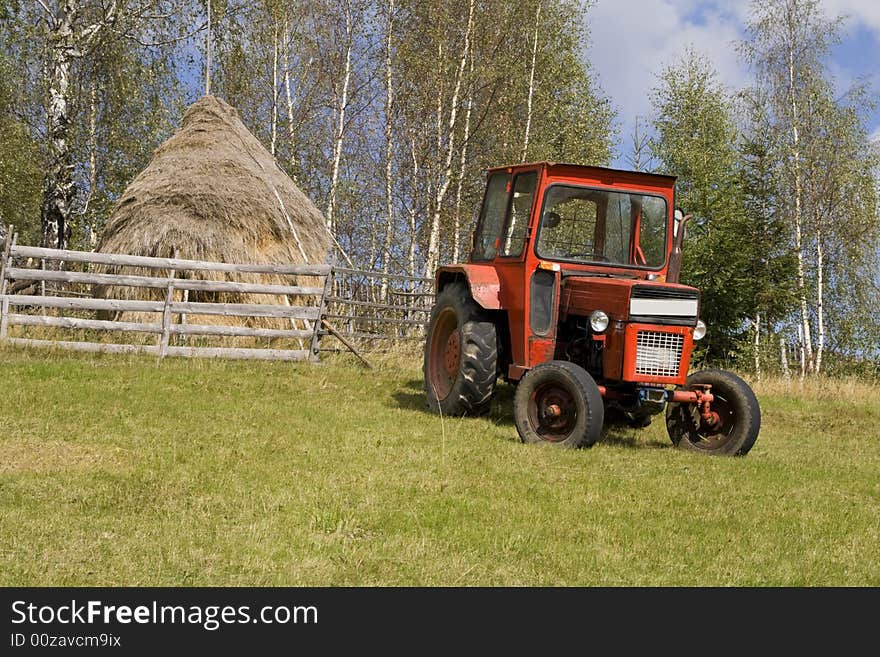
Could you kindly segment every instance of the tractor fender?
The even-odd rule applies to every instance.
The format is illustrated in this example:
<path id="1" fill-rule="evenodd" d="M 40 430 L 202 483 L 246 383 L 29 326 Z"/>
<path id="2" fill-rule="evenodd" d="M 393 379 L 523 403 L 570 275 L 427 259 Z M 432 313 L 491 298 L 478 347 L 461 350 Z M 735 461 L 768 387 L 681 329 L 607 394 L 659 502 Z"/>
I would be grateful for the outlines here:
<path id="1" fill-rule="evenodd" d="M 500 284 L 497 272 L 492 265 L 466 264 L 457 264 L 455 265 L 445 265 L 439 268 L 436 275 L 436 292 L 439 293 L 446 285 L 457 280 L 464 280 L 467 284 L 474 300 L 483 308 L 489 310 L 501 309 L 500 294 Z"/>

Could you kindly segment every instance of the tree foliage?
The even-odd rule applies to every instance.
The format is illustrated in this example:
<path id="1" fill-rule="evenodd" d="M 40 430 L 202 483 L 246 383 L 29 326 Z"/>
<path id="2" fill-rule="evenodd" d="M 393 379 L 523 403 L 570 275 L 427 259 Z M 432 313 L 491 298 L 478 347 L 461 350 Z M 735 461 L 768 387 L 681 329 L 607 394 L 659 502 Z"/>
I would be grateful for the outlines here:
<path id="1" fill-rule="evenodd" d="M 21 241 L 32 241 L 39 233 L 39 214 L 41 185 L 40 150 L 39 145 L 18 113 L 20 105 L 19 91 L 21 78 L 16 74 L 14 65 L 4 53 L 0 53 L 0 142 L 3 146 L 0 150 L 0 225 L 14 224 L 21 237 Z"/>

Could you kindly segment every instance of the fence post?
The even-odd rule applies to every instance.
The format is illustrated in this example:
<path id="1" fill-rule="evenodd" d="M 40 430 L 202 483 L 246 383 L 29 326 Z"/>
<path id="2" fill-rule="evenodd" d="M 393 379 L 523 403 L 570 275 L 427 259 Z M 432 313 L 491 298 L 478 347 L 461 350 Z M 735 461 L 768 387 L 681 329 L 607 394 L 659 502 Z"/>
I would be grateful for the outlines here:
<path id="1" fill-rule="evenodd" d="M 314 322 L 313 331 L 310 347 L 310 362 L 317 362 L 319 358 L 321 335 L 323 328 L 323 321 L 326 315 L 327 300 L 331 293 L 333 287 L 334 271 L 333 267 L 335 258 L 331 255 L 330 263 L 331 269 L 326 275 L 322 294 L 318 309 L 318 315 Z"/>
<path id="2" fill-rule="evenodd" d="M 7 336 L 9 307 L 9 299 L 6 294 L 7 282 L 6 273 L 11 257 L 11 251 L 17 239 L 17 235 L 14 230 L 14 226 L 10 224 L 8 230 L 4 248 L 0 261 L 0 340 L 4 340 Z"/>
<path id="3" fill-rule="evenodd" d="M 166 290 L 166 294 L 162 318 L 162 331 L 159 344 L 159 358 L 164 358 L 168 349 L 170 338 L 171 316 L 171 303 L 173 302 L 174 288 L 174 280 L 176 276 L 176 270 L 172 269 L 169 273 L 170 280 Z M 177 259 L 177 252 L 175 251 L 174 259 Z"/>
<path id="4" fill-rule="evenodd" d="M 7 332 L 9 308 L 9 297 L 3 294 L 0 304 L 0 340 L 5 340 L 7 336 Z"/>
<path id="5" fill-rule="evenodd" d="M 15 237 L 14 226 L 10 224 L 8 227 L 3 253 L 0 257 L 0 295 L 5 295 L 6 285 L 6 271 L 10 257 L 11 250 Z"/>

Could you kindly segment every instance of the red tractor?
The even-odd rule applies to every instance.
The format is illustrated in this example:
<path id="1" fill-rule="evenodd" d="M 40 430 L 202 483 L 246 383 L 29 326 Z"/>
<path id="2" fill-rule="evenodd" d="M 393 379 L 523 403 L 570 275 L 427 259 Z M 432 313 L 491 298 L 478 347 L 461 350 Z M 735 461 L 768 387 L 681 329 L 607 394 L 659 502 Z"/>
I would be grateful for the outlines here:
<path id="1" fill-rule="evenodd" d="M 491 169 L 468 263 L 441 266 L 436 273 L 436 301 L 432 311 L 424 351 L 424 378 L 429 407 L 448 416 L 482 412 L 487 408 L 499 377 L 515 385 L 514 412 L 517 431 L 524 442 L 587 448 L 599 439 L 606 419 L 644 428 L 665 408 L 667 432 L 675 446 L 710 454 L 745 455 L 754 445 L 760 426 L 760 410 L 754 393 L 742 379 L 728 371 L 708 370 L 688 374 L 693 344 L 707 332 L 700 315 L 700 291 L 678 283 L 686 218 L 674 209 L 674 177 L 585 166 L 544 162 Z"/>

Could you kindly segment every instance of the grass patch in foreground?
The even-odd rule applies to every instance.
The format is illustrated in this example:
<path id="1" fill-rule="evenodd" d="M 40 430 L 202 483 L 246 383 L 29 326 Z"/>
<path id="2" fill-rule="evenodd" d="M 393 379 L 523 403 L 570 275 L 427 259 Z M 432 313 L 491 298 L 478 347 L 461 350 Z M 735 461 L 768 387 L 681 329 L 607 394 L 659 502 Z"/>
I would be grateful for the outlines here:
<path id="1" fill-rule="evenodd" d="M 368 372 L 342 360 L 321 366 L 78 355 L 4 349 L 0 357 L 0 585 L 880 585 L 880 444 L 875 390 L 850 381 L 851 394 L 827 395 L 773 383 L 758 386 L 764 429 L 747 458 L 708 458 L 671 449 L 661 420 L 646 430 L 612 432 L 591 450 L 571 451 L 520 445 L 510 414 L 512 388 L 501 386 L 490 417 L 443 420 L 425 412 L 419 369 L 391 360 Z"/>

